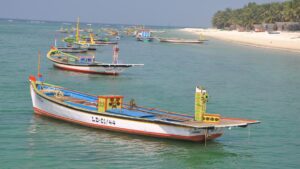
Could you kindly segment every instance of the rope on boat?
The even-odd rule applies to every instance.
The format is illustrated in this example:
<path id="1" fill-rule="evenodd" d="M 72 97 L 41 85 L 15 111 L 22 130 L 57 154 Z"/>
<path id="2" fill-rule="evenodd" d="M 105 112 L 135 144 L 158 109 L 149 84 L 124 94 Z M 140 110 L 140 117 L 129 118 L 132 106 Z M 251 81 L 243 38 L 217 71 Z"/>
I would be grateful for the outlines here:
<path id="1" fill-rule="evenodd" d="M 147 113 L 154 115 L 160 115 L 166 117 L 164 118 L 168 118 L 181 121 L 190 121 L 190 119 L 185 117 L 179 117 L 178 115 L 167 112 L 165 113 L 157 113 L 157 111 L 155 112 L 151 112 L 151 110 L 144 108 L 141 109 L 137 106 L 135 106 L 131 107 L 129 103 L 129 107 L 128 105 L 123 106 L 126 107 L 130 110 L 135 110 Z"/>
<path id="2" fill-rule="evenodd" d="M 143 109 L 145 113 L 146 112 L 153 113 L 150 111 L 154 111 L 159 114 L 165 114 L 176 115 L 188 118 L 192 118 L 193 116 L 188 115 L 184 114 L 182 114 L 174 112 L 167 111 L 154 108 L 146 108 L 141 106 L 137 106 L 136 104 L 135 108 L 140 111 L 143 111 L 140 109 Z M 126 105 L 125 103 L 124 105 Z"/>

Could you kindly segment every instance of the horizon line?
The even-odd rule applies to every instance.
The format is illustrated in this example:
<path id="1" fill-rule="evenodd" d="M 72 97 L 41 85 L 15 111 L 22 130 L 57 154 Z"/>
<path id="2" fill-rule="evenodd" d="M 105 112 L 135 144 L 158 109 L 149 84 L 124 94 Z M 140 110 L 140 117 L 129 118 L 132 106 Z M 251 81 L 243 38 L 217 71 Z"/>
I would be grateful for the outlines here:
<path id="1" fill-rule="evenodd" d="M 162 27 L 179 28 L 205 28 L 207 27 L 193 26 L 183 26 L 165 25 L 161 25 L 143 24 L 134 24 L 116 23 L 110 23 L 92 22 L 80 21 L 80 23 L 89 24 L 95 24 L 112 25 L 118 25 L 135 26 L 140 25 L 152 27 Z M 75 23 L 76 25 L 76 20 L 74 21 L 68 21 L 64 20 L 64 21 L 51 20 L 45 19 L 47 20 L 41 19 L 34 19 L 16 18 L 6 18 L 0 17 L 0 20 L 10 20 L 27 21 L 40 21 L 56 23 Z M 207 28 L 209 28 L 208 26 Z"/>

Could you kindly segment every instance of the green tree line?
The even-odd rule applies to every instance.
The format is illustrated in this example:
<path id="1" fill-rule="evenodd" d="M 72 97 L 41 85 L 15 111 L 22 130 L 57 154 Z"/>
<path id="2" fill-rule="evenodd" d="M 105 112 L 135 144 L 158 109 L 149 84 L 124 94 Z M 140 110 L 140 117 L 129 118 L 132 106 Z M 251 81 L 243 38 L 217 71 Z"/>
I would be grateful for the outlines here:
<path id="1" fill-rule="evenodd" d="M 284 2 L 277 2 L 265 4 L 260 5 L 252 2 L 240 9 L 232 9 L 228 8 L 223 11 L 219 11 L 214 14 L 212 21 L 213 26 L 222 29 L 228 27 L 232 25 L 238 25 L 243 27 L 247 29 L 252 29 L 253 24 L 270 23 L 281 22 L 300 22 L 300 0 L 288 0 Z"/>

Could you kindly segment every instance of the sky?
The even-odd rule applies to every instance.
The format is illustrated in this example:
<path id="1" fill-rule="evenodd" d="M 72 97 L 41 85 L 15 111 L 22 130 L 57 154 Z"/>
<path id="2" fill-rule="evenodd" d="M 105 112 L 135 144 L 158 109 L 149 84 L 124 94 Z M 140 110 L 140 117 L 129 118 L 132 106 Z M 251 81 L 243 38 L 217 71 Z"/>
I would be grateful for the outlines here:
<path id="1" fill-rule="evenodd" d="M 199 27 L 210 27 L 213 14 L 219 10 L 223 10 L 226 8 L 240 8 L 244 6 L 249 2 L 255 2 L 259 4 L 271 2 L 281 2 L 285 0 L 1 0 L 0 11 L 0 18 L 24 19 L 54 21 L 71 21 L 75 22 L 77 17 L 80 17 L 81 22 L 99 23 L 118 24 L 132 24 L 166 26 Z"/>

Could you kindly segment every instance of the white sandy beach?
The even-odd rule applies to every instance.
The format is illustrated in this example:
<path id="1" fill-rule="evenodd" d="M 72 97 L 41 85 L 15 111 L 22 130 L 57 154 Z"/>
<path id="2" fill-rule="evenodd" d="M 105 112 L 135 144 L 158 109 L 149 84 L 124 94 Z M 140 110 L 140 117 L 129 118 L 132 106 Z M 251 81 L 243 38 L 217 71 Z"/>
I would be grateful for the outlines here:
<path id="1" fill-rule="evenodd" d="M 291 51 L 300 52 L 300 32 L 280 32 L 280 34 L 270 34 L 267 32 L 246 32 L 230 31 L 226 31 L 215 29 L 207 29 L 189 28 L 185 28 L 181 30 L 184 31 L 194 33 L 199 35 L 201 34 L 205 36 L 218 39 L 223 40 L 250 45 L 258 46 L 259 47 L 274 48 L 278 49 Z"/>

